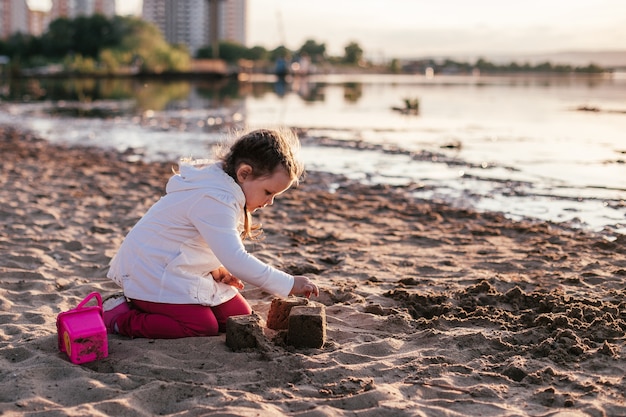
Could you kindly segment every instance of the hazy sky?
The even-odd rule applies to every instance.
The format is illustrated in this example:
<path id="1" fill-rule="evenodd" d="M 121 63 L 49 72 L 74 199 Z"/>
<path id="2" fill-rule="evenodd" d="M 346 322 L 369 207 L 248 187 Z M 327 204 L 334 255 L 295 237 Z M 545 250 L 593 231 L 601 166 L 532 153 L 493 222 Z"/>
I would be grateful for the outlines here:
<path id="1" fill-rule="evenodd" d="M 248 0 L 249 8 L 248 42 L 250 46 L 259 45 L 271 49 L 283 43 L 291 49 L 298 49 L 308 38 L 325 44 L 329 53 L 342 56 L 344 47 L 351 41 L 356 41 L 370 58 L 382 58 L 433 55 L 460 55 L 487 54 L 508 55 L 577 50 L 607 50 L 626 49 L 626 0 L 383 0 Z M 118 0 L 118 13 L 124 14 L 141 12 L 141 0 Z M 33 4 L 50 0 L 27 0 Z"/>

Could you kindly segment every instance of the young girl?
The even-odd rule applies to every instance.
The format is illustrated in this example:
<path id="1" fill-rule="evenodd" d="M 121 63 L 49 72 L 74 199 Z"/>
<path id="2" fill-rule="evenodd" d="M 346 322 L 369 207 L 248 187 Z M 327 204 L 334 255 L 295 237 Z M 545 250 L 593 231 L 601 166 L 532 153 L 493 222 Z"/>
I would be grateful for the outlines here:
<path id="1" fill-rule="evenodd" d="M 123 293 L 104 302 L 104 320 L 109 332 L 132 337 L 161 338 L 174 338 L 217 335 L 230 316 L 251 314 L 251 307 L 237 290 L 243 288 L 242 280 L 279 296 L 319 294 L 318 287 L 305 276 L 293 276 L 267 265 L 247 252 L 242 242 L 244 237 L 253 237 L 260 232 L 251 222 L 251 212 L 271 204 L 276 197 L 298 182 L 304 168 L 295 156 L 299 143 L 297 137 L 289 131 L 255 130 L 239 138 L 219 161 L 202 166 L 189 162 L 180 164 L 179 173 L 171 177 L 167 184 L 166 193 L 130 231 L 111 263 L 107 276 L 123 288 Z"/>

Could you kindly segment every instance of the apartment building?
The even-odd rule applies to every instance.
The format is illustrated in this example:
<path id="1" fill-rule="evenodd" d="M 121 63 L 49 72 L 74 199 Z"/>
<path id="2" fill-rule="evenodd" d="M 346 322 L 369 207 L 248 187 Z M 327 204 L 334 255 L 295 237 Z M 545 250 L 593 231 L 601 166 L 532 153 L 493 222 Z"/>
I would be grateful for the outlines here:
<path id="1" fill-rule="evenodd" d="M 215 1 L 217 6 L 217 35 L 219 40 L 227 40 L 246 45 L 247 0 L 143 0 L 142 18 L 153 23 L 160 29 L 168 42 L 187 45 L 191 54 L 195 54 L 200 48 L 211 44 L 211 22 L 215 21 L 211 15 L 211 2 Z M 116 14 L 116 0 L 51 0 L 50 10 L 30 10 L 26 0 L 0 0 L 0 39 L 5 39 L 17 32 L 38 36 L 45 32 L 50 22 L 61 17 L 72 19 L 82 16 L 89 16 L 98 13 L 111 18 Z"/>
<path id="2" fill-rule="evenodd" d="M 247 0 L 220 0 L 219 15 L 218 21 L 220 22 L 219 29 L 219 35 L 220 39 L 234 41 L 243 45 L 247 45 L 247 33 L 246 29 L 247 25 Z"/>
<path id="3" fill-rule="evenodd" d="M 201 48 L 211 43 L 211 24 L 212 20 L 210 2 L 217 1 L 217 7 L 218 39 L 223 40 L 228 40 L 246 45 L 246 38 L 247 0 L 143 0 L 142 18 L 156 25 L 161 31 L 168 43 L 183 44 L 188 47 L 191 54 L 194 54 Z"/>
<path id="4" fill-rule="evenodd" d="M 39 10 L 30 10 L 28 13 L 28 21 L 29 33 L 34 36 L 41 36 L 47 29 L 50 22 L 50 18 L 48 12 L 43 11 Z"/>
<path id="5" fill-rule="evenodd" d="M 20 32 L 25 34 L 30 33 L 29 28 L 29 9 L 26 0 L 0 0 L 0 38 L 4 39 L 15 33 Z"/>
<path id="6" fill-rule="evenodd" d="M 110 18 L 116 15 L 116 0 L 52 0 L 50 10 L 31 10 L 26 0 L 0 0 L 0 39 L 5 39 L 18 32 L 35 36 L 39 36 L 46 31 L 50 22 L 58 18 L 63 17 L 72 19 L 81 16 L 90 16 L 97 13 L 104 15 Z"/>
<path id="7" fill-rule="evenodd" d="M 115 15 L 116 5 L 116 0 L 52 0 L 52 5 L 49 14 L 51 20 L 61 17 L 64 17 L 72 19 L 81 16 L 90 16 L 94 14 L 101 14 L 109 18 L 113 17 Z"/>

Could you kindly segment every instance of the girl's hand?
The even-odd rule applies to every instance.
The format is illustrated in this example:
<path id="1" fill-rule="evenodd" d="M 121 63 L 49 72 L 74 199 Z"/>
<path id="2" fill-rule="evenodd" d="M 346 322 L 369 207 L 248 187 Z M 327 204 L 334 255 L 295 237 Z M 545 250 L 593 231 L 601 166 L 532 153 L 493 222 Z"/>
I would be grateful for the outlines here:
<path id="1" fill-rule="evenodd" d="M 243 282 L 236 277 L 231 274 L 227 269 L 222 266 L 218 267 L 220 268 L 210 272 L 216 282 L 226 283 L 224 284 L 230 285 L 240 290 L 244 288 Z"/>
<path id="2" fill-rule="evenodd" d="M 310 279 L 305 276 L 294 276 L 294 284 L 290 293 L 290 295 L 300 295 L 309 298 L 313 293 L 316 297 L 320 295 L 319 294 L 319 289 Z"/>

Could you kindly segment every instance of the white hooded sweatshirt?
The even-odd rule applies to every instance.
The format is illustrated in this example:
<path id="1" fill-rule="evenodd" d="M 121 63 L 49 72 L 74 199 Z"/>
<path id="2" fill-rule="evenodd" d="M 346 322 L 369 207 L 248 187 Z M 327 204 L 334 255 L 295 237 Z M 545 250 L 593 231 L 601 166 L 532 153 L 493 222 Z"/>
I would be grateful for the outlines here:
<path id="1" fill-rule="evenodd" d="M 200 168 L 187 164 L 181 164 L 180 173 L 171 177 L 166 187 L 166 195 L 159 200 L 130 231 L 111 263 L 107 276 L 123 288 L 126 297 L 145 301 L 176 304 L 198 304 L 213 306 L 226 302 L 237 294 L 237 289 L 229 285 L 215 281 L 209 272 L 223 265 L 229 272 L 243 281 L 257 286 L 273 294 L 286 297 L 292 289 L 294 277 L 262 262 L 247 252 L 240 237 L 244 214 L 245 197 L 239 185 L 216 163 Z"/>

